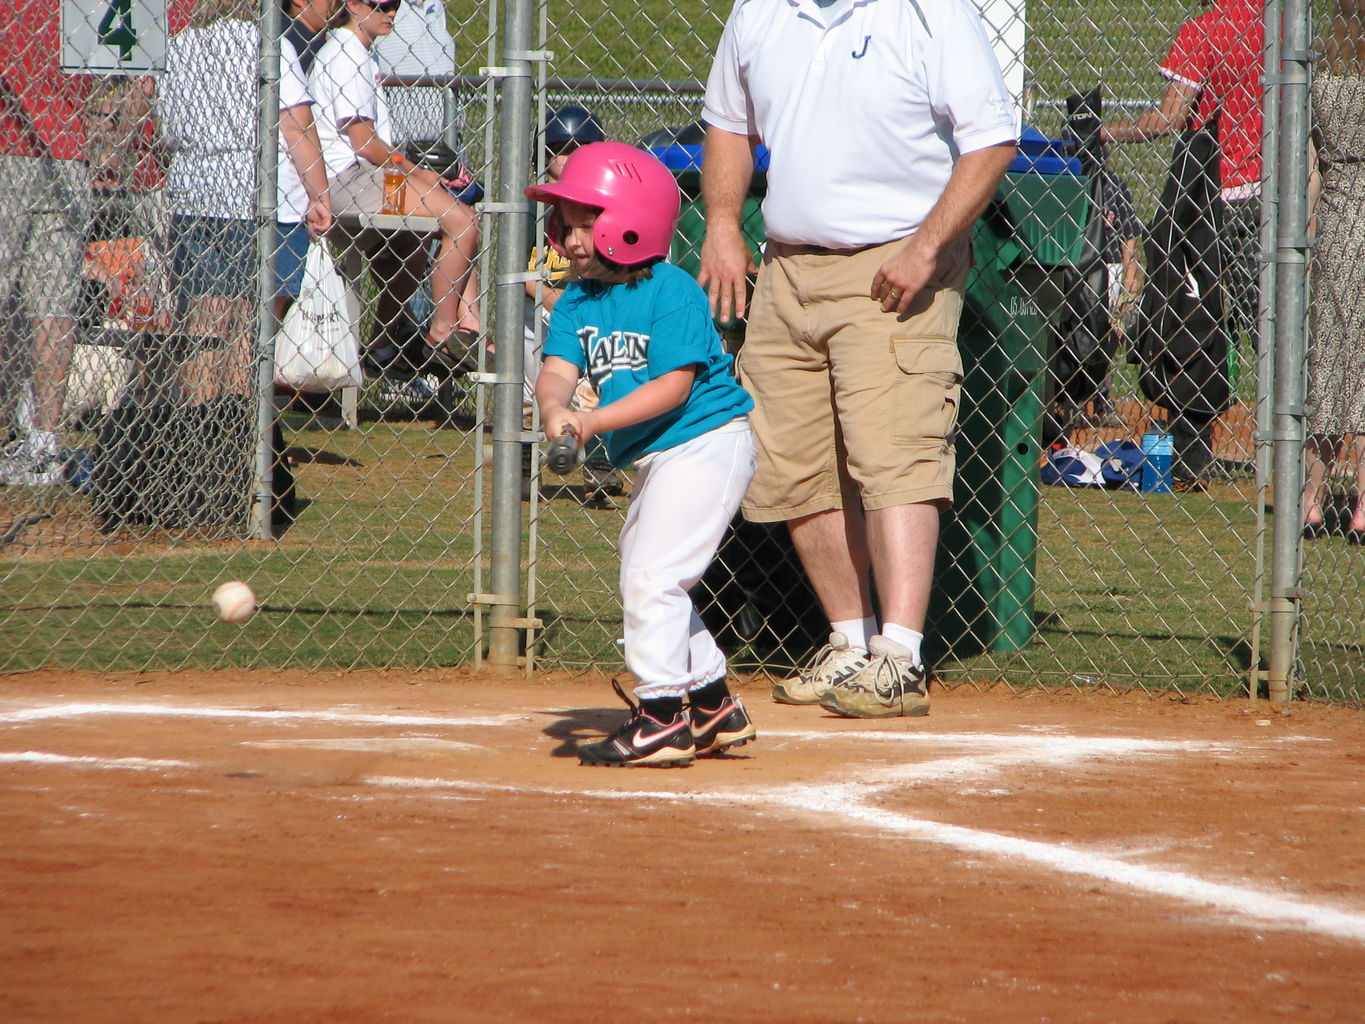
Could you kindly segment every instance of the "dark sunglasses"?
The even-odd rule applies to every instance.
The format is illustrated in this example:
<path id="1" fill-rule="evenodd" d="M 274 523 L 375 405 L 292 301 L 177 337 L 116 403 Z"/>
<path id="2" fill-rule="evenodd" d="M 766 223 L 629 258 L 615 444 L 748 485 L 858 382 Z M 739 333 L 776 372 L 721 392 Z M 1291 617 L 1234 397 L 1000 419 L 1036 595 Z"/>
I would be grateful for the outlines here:
<path id="1" fill-rule="evenodd" d="M 384 13 L 392 14 L 397 12 L 401 4 L 401 0 L 382 0 L 376 3 L 365 0 L 359 0 L 361 2 L 377 11 Z"/>

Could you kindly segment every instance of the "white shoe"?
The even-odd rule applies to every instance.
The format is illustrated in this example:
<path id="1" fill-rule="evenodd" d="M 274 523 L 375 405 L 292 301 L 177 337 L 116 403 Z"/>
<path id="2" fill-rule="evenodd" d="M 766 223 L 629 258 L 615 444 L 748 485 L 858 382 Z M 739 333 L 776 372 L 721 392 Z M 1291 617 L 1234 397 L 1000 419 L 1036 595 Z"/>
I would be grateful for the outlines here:
<path id="1" fill-rule="evenodd" d="M 916 717 L 930 714 L 925 668 L 913 661 L 910 650 L 884 636 L 876 635 L 870 639 L 870 661 L 863 669 L 845 676 L 827 691 L 821 701 L 823 707 L 845 717 L 868 718 L 899 716 Z"/>
<path id="2" fill-rule="evenodd" d="M 396 380 L 388 378 L 381 378 L 376 389 L 376 396 L 379 402 L 391 406 L 401 406 L 414 410 L 419 410 L 433 400 L 439 392 L 440 381 L 435 375 L 426 374 L 407 380 Z"/>
<path id="3" fill-rule="evenodd" d="M 59 485 L 65 483 L 64 459 L 60 451 L 38 451 L 24 443 L 13 453 L 0 461 L 0 485 L 42 487 Z"/>
<path id="4" fill-rule="evenodd" d="M 797 675 L 777 682 L 772 689 L 773 700 L 779 703 L 794 705 L 818 705 L 826 693 L 839 681 L 857 672 L 870 664 L 869 653 L 861 648 L 850 646 L 847 637 L 839 632 L 832 632 L 827 644 L 821 648 Z"/>

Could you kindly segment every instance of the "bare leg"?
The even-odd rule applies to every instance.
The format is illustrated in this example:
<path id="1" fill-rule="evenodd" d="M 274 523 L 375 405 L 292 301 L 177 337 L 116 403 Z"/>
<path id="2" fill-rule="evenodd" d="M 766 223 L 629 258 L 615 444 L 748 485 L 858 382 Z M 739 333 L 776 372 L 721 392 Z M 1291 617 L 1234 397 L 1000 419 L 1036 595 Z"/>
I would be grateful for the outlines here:
<path id="1" fill-rule="evenodd" d="M 869 562 L 864 519 L 861 510 L 831 510 L 792 520 L 788 524 L 793 543 L 808 578 L 829 621 L 833 622 L 870 617 L 872 612 L 869 582 Z"/>
<path id="2" fill-rule="evenodd" d="M 431 177 L 432 182 L 415 172 L 410 177 L 409 187 L 417 198 L 412 212 L 420 215 L 436 217 L 440 220 L 441 233 L 431 278 L 434 313 L 429 337 L 436 343 L 444 342 L 455 329 L 477 331 L 481 330 L 476 307 L 472 309 L 463 301 L 479 243 L 478 225 L 474 213 Z"/>
<path id="3" fill-rule="evenodd" d="M 1351 446 L 1354 456 L 1356 495 L 1356 500 L 1350 525 L 1350 529 L 1354 531 L 1365 531 L 1365 434 L 1357 434 L 1352 438 Z"/>
<path id="4" fill-rule="evenodd" d="M 1328 462 L 1333 459 L 1336 448 L 1336 439 L 1321 435 L 1314 435 L 1309 438 L 1304 450 L 1305 462 L 1305 479 L 1301 495 L 1301 520 L 1303 524 L 1316 526 L 1324 522 L 1320 502 L 1328 468 Z"/>
<path id="5" fill-rule="evenodd" d="M 461 297 L 459 321 L 463 329 L 481 330 L 479 326 L 468 328 L 464 326 L 470 323 L 481 326 L 482 320 L 479 298 L 479 277 L 477 267 L 472 265 Z"/>
<path id="6" fill-rule="evenodd" d="M 55 434 L 58 430 L 66 391 L 66 381 L 73 353 L 75 340 L 74 322 L 69 318 L 42 318 L 34 321 L 33 379 L 34 383 L 34 429 Z"/>
<path id="7" fill-rule="evenodd" d="M 192 300 L 185 331 L 192 336 L 221 339 L 221 344 L 198 353 L 185 364 L 181 371 L 181 384 L 191 405 L 206 402 L 227 394 L 250 394 L 251 342 L 251 305 L 249 301 L 212 296 Z"/>
<path id="8" fill-rule="evenodd" d="M 868 544 L 882 610 L 883 624 L 890 622 L 924 633 L 939 536 L 941 502 L 896 505 L 867 513 Z"/>

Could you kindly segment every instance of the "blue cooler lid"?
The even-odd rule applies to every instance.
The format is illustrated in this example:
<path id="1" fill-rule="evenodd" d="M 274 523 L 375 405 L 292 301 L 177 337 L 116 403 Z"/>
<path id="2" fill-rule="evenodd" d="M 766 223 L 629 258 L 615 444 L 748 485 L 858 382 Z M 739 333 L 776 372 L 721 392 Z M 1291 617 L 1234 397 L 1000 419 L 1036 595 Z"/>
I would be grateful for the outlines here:
<path id="1" fill-rule="evenodd" d="M 1014 173 L 1061 174 L 1081 175 L 1082 171 L 1080 160 L 1067 154 L 1073 142 L 1062 139 L 1050 139 L 1034 128 L 1026 126 L 1022 129 L 1017 145 L 1018 152 L 1007 171 Z"/>
<path id="2" fill-rule="evenodd" d="M 702 157 L 703 147 L 699 145 L 672 144 L 672 145 L 651 148 L 650 152 L 675 174 L 687 171 L 700 171 L 702 167 Z M 769 154 L 765 146 L 759 145 L 755 153 L 755 170 L 766 171 L 769 163 Z"/>

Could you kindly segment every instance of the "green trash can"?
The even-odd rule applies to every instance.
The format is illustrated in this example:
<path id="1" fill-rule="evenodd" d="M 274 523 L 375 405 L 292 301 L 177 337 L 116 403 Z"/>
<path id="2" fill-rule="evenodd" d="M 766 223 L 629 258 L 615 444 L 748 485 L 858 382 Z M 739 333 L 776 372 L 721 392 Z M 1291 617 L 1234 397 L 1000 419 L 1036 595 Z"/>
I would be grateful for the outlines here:
<path id="1" fill-rule="evenodd" d="M 675 174 L 682 194 L 681 212 L 670 253 L 670 261 L 695 276 L 700 268 L 700 253 L 705 234 L 705 212 L 701 197 L 701 176 L 702 146 L 675 144 L 650 150 Z M 741 230 L 750 247 L 752 257 L 757 266 L 766 240 L 761 205 L 766 192 L 767 150 L 760 145 L 756 154 L 755 169 L 741 211 Z M 743 322 L 733 320 L 726 322 L 716 321 L 728 347 L 735 346 L 742 337 Z"/>
<path id="2" fill-rule="evenodd" d="M 961 658 L 988 651 L 1015 651 L 1029 646 L 1033 636 L 1041 421 L 1047 344 L 1047 318 L 1061 306 L 1062 271 L 1080 261 L 1089 199 L 1078 161 L 1065 157 L 1058 144 L 1026 135 L 1017 157 L 992 204 L 973 228 L 975 264 L 968 278 L 958 344 L 964 361 L 964 383 L 957 438 L 957 471 L 953 512 L 944 518 L 927 634 L 930 659 Z"/>
<path id="3" fill-rule="evenodd" d="M 944 518 L 926 637 L 926 655 L 931 661 L 1026 648 L 1033 636 L 1040 434 L 1046 347 L 1046 315 L 1060 307 L 1062 270 L 1079 262 L 1089 199 L 1078 161 L 1064 156 L 1059 145 L 1028 131 L 993 203 L 974 227 L 975 265 L 968 278 L 959 341 L 965 371 L 957 440 L 957 473 L 953 511 Z M 758 652 L 765 664 L 798 664 L 828 629 L 819 608 L 732 607 L 723 594 L 745 557 L 739 549 L 764 544 L 765 573 L 772 573 L 781 553 L 797 564 L 785 531 L 745 524 L 746 534 L 728 539 L 719 559 L 704 581 L 721 609 L 702 604 L 703 617 L 725 644 L 752 642 L 756 630 L 773 641 Z M 679 226 L 671 254 L 672 261 L 695 275 L 706 224 L 700 197 L 700 146 L 673 146 L 652 150 L 677 175 L 683 196 Z M 766 190 L 766 152 L 762 152 L 743 210 L 742 228 L 757 260 L 765 239 L 760 205 Z M 814 602 L 808 588 L 786 585 L 787 598 Z M 723 335 L 742 338 L 742 324 L 721 324 Z M 736 588 L 751 595 L 764 589 L 749 583 Z M 752 624 L 745 630 L 735 626 L 747 616 Z"/>

